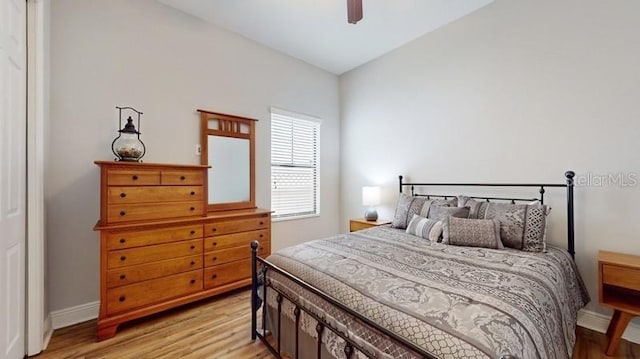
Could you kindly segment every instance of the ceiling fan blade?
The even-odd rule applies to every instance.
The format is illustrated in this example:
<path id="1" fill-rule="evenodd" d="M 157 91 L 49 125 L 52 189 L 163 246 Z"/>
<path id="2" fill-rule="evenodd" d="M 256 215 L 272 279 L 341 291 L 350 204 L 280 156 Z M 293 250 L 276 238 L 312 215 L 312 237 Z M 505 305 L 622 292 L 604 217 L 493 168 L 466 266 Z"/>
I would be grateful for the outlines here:
<path id="1" fill-rule="evenodd" d="M 347 0 L 348 18 L 348 23 L 355 24 L 363 18 L 362 4 L 362 0 Z"/>

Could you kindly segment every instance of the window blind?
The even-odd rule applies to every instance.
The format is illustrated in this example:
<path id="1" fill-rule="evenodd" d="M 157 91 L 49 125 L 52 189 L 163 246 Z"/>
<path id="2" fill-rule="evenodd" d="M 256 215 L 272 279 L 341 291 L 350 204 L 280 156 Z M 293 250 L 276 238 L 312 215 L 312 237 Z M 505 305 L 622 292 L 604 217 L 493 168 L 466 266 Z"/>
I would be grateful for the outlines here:
<path id="1" fill-rule="evenodd" d="M 272 109 L 271 120 L 271 205 L 274 219 L 283 218 L 292 218 L 319 214 L 319 146 L 320 124 L 317 120 L 305 119 L 303 115 L 298 115 L 282 111 L 276 111 Z"/>

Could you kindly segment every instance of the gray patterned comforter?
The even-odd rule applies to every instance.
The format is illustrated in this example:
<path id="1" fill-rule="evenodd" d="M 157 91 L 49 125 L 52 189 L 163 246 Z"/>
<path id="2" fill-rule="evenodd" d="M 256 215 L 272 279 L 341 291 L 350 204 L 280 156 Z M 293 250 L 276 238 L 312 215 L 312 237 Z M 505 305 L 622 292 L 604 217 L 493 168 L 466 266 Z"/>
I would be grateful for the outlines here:
<path id="1" fill-rule="evenodd" d="M 268 261 L 322 290 L 361 314 L 412 342 L 438 358 L 496 358 L 503 354 L 511 354 L 521 359 L 538 358 L 570 358 L 575 340 L 576 312 L 590 300 L 574 263 L 565 250 L 549 246 L 547 253 L 534 253 L 508 249 L 500 250 L 453 246 L 436 243 L 387 227 L 376 227 L 366 230 L 308 242 L 281 250 L 269 256 Z M 354 320 L 348 315 L 275 273 L 268 274 L 272 284 L 339 328 L 377 358 L 416 358 L 416 354 Z M 325 329 L 323 336 L 326 350 L 341 358 L 341 339 Z M 300 325 L 307 335 L 317 339 L 314 320 L 303 314 Z M 283 313 L 293 319 L 293 306 L 284 302 Z M 274 307 L 276 292 L 267 291 L 267 304 Z"/>

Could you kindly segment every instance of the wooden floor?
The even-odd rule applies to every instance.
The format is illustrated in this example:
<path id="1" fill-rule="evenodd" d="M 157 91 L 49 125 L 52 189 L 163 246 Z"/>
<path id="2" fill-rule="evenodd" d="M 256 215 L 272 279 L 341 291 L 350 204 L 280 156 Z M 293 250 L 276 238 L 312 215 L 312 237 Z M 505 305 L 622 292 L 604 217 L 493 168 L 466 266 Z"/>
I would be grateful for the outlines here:
<path id="1" fill-rule="evenodd" d="M 250 342 L 250 325 L 249 290 L 242 290 L 224 296 L 175 309 L 158 315 L 122 325 L 114 338 L 100 342 L 95 341 L 96 328 L 94 320 L 55 331 L 46 351 L 35 357 L 39 359 L 60 358 L 216 358 L 224 359 L 261 358 L 271 358 L 270 353 L 258 342 Z M 573 358 L 580 359 L 615 358 L 640 359 L 640 345 L 622 340 L 615 357 L 608 357 L 603 354 L 607 342 L 606 335 L 582 328 L 578 328 L 578 342 L 575 348 Z"/>

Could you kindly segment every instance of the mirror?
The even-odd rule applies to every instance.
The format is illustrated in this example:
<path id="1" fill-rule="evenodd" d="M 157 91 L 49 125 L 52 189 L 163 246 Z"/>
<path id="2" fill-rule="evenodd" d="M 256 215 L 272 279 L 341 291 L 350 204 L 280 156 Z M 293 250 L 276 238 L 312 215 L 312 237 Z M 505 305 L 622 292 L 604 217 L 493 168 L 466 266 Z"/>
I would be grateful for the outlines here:
<path id="1" fill-rule="evenodd" d="M 201 163 L 210 166 L 208 173 L 208 211 L 216 211 L 255 208 L 254 179 L 254 156 L 255 120 L 231 115 L 202 110 L 198 110 L 201 115 Z"/>
<path id="2" fill-rule="evenodd" d="M 211 203 L 246 202 L 250 200 L 250 191 L 249 180 L 250 176 L 249 151 L 249 141 L 238 138 L 215 136 L 208 136 L 208 151 L 209 163 L 213 166 L 209 169 L 208 180 L 209 192 L 208 196 L 210 204 Z"/>

